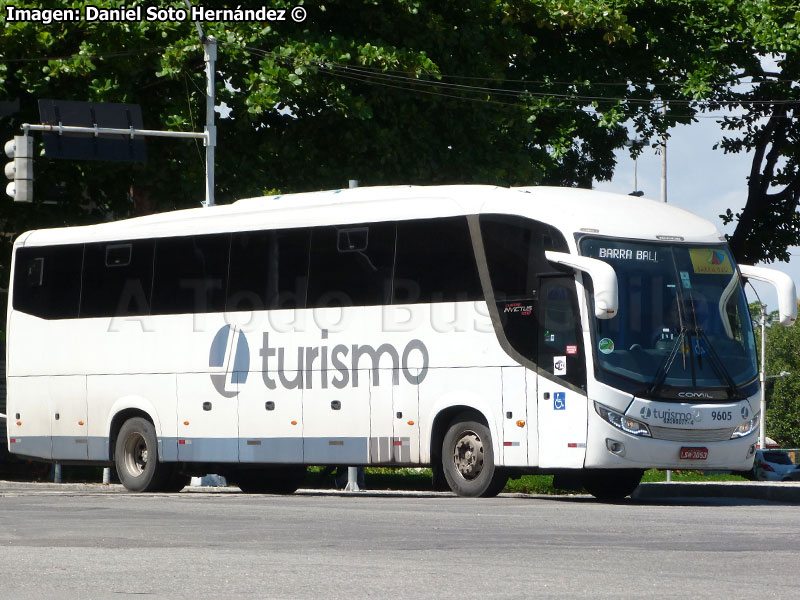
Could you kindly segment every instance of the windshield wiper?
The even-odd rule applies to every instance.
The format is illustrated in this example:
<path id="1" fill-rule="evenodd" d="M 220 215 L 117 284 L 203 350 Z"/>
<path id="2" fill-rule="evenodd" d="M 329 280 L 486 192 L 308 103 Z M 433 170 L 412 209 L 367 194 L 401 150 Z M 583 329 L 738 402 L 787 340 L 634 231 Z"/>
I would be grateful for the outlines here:
<path id="1" fill-rule="evenodd" d="M 683 356 L 683 365 L 685 370 L 686 364 L 686 356 L 683 344 L 686 338 L 687 330 L 683 313 L 683 304 L 680 290 L 678 289 L 676 294 L 677 312 L 680 328 L 679 333 L 669 353 L 660 364 L 652 383 L 646 392 L 650 396 L 655 395 L 656 391 L 662 386 L 680 348 Z"/>
<path id="2" fill-rule="evenodd" d="M 683 344 L 686 337 L 687 329 L 685 326 L 681 326 L 679 333 L 668 355 L 661 362 L 651 385 L 646 392 L 648 396 L 654 395 L 658 389 L 662 386 L 679 350 L 683 351 Z"/>
<path id="3" fill-rule="evenodd" d="M 734 395 L 738 393 L 738 389 L 731 375 L 717 354 L 707 335 L 699 326 L 697 320 L 697 311 L 694 300 L 694 294 L 690 292 L 689 297 L 692 307 L 692 316 L 694 325 L 693 332 L 697 340 L 697 345 L 695 349 L 697 356 L 698 363 L 702 369 L 701 339 L 707 348 L 712 368 L 718 376 L 726 381 L 729 395 Z M 693 371 L 693 380 L 694 378 L 694 369 Z"/>
<path id="4" fill-rule="evenodd" d="M 700 360 L 699 345 L 699 341 L 702 340 L 708 352 L 713 367 L 718 376 L 725 380 L 729 394 L 733 396 L 738 395 L 739 389 L 725 365 L 716 352 L 708 337 L 702 330 L 698 328 L 692 332 L 698 339 L 698 347 L 696 351 Z M 683 351 L 683 344 L 687 337 L 689 331 L 686 327 L 682 327 L 678 336 L 669 353 L 660 364 L 655 376 L 653 382 L 646 392 L 647 395 L 652 396 L 661 388 L 673 364 L 679 350 Z M 692 349 L 688 350 L 691 354 Z M 687 345 L 691 346 L 691 342 Z"/>
<path id="5" fill-rule="evenodd" d="M 701 328 L 696 331 L 698 338 L 702 339 L 708 351 L 712 366 L 717 373 L 717 375 L 724 379 L 727 385 L 730 395 L 739 395 L 739 389 L 725 365 L 716 352 L 710 340 Z"/>

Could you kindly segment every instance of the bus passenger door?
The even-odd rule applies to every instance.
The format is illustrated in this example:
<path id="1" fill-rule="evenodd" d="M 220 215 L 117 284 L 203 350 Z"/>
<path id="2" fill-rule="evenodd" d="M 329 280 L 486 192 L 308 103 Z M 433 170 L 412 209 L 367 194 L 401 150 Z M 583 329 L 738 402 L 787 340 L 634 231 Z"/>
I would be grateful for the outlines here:
<path id="1" fill-rule="evenodd" d="M 528 466 L 528 444 L 527 433 L 530 427 L 527 414 L 526 369 L 521 367 L 502 367 L 502 371 L 503 439 L 503 465 L 508 466 Z M 535 428 L 535 419 L 533 424 Z"/>
<path id="2" fill-rule="evenodd" d="M 583 467 L 586 450 L 587 420 L 586 371 L 578 307 L 574 279 L 566 276 L 540 278 L 537 308 L 537 362 L 540 370 L 537 379 L 539 466 L 545 468 L 579 468 Z"/>
<path id="3" fill-rule="evenodd" d="M 88 460 L 88 430 L 86 380 L 86 376 L 52 376 L 48 378 L 49 398 L 49 417 L 51 421 L 52 443 L 52 458 L 56 460 Z"/>

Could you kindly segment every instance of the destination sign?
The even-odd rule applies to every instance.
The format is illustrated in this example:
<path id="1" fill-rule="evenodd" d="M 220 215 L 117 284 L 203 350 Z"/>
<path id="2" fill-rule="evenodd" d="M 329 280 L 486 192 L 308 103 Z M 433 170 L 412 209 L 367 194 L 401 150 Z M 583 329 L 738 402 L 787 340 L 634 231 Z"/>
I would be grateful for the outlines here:
<path id="1" fill-rule="evenodd" d="M 658 262 L 657 251 L 652 249 L 611 248 L 600 247 L 598 250 L 598 258 L 614 259 L 619 260 L 645 261 Z"/>

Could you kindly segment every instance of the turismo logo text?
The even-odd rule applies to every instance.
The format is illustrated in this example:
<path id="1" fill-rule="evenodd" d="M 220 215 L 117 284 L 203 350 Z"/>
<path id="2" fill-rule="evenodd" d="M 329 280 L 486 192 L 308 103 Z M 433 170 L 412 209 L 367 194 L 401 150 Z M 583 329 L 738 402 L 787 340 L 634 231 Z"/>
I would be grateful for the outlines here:
<path id="1" fill-rule="evenodd" d="M 392 385 L 399 385 L 401 375 L 411 385 L 419 385 L 426 377 L 429 366 L 429 351 L 420 339 L 411 339 L 401 351 L 392 344 L 384 343 L 377 347 L 359 344 L 343 345 L 300 346 L 288 352 L 285 347 L 276 345 L 268 332 L 263 332 L 260 351 L 262 380 L 267 389 L 312 389 L 316 383 L 321 389 L 334 388 L 359 387 L 366 370 L 370 370 L 372 385 L 377 387 L 381 382 L 381 376 L 390 377 Z M 209 367 L 218 371 L 210 373 L 211 381 L 218 393 L 226 397 L 234 397 L 237 392 L 237 386 L 245 383 L 250 369 L 250 350 L 246 336 L 239 328 L 225 325 L 216 334 L 212 342 L 209 355 Z M 287 367 L 287 355 L 296 353 L 296 361 Z M 328 331 L 322 329 L 322 340 L 328 340 Z"/>

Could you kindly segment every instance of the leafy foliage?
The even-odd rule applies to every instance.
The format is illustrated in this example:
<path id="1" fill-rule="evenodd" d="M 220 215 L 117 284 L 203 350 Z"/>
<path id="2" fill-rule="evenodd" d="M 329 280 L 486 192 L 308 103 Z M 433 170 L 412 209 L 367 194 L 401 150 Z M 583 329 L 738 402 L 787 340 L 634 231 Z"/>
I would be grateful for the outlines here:
<path id="1" fill-rule="evenodd" d="M 794 0 L 308 0 L 305 22 L 205 22 L 205 31 L 219 39 L 217 98 L 231 113 L 218 121 L 217 202 L 274 191 L 291 192 L 340 187 L 350 178 L 367 185 L 390 184 L 484 183 L 503 185 L 549 184 L 587 187 L 613 175 L 615 150 L 626 144 L 630 126 L 639 138 L 630 149 L 634 155 L 676 125 L 691 123 L 705 111 L 731 110 L 720 147 L 725 153 L 755 150 L 746 205 L 732 208 L 721 218 L 738 223 L 730 243 L 739 261 L 787 260 L 786 245 L 800 242 L 800 220 L 795 209 L 800 195 L 800 121 L 795 113 L 800 92 L 800 13 Z M 204 69 L 201 45 L 191 22 L 81 22 L 2 22 L 0 41 L 0 98 L 21 100 L 22 111 L 0 121 L 0 135 L 7 140 L 24 121 L 38 122 L 36 99 L 49 98 L 140 103 L 147 127 L 199 131 L 204 121 Z M 147 165 L 37 160 L 34 206 L 15 206 L 4 195 L 0 201 L 0 217 L 8 234 L 35 227 L 98 221 L 146 211 L 196 206 L 202 196 L 203 150 L 200 143 L 149 139 Z M 28 8 L 86 8 L 88 1 L 26 2 Z M 100 8 L 119 8 L 121 1 L 91 1 Z M 295 1 L 275 0 L 269 7 L 289 9 Z M 240 8 L 261 8 L 263 2 L 244 0 Z M 7 0 L 0 0 L 0 19 L 5 19 Z M 160 3 L 183 9 L 183 2 Z M 137 201 L 147 195 L 154 206 Z"/>
<path id="2" fill-rule="evenodd" d="M 305 4 L 309 17 L 304 23 L 205 23 L 206 32 L 219 40 L 217 96 L 232 112 L 218 123 L 217 183 L 220 202 L 273 189 L 286 192 L 338 187 L 351 177 L 368 184 L 477 182 L 507 185 L 553 184 L 590 186 L 593 180 L 610 178 L 614 164 L 613 151 L 628 139 L 623 123 L 636 114 L 641 130 L 652 131 L 654 88 L 647 83 L 662 78 L 663 62 L 641 52 L 648 39 L 638 39 L 623 8 L 640 12 L 639 2 L 583 1 L 514 1 L 332 0 Z M 191 23 L 107 22 L 54 23 L 46 27 L 24 22 L 5 23 L 0 49 L 0 95 L 22 99 L 23 111 L 0 124 L 6 136 L 23 121 L 37 122 L 36 98 L 56 98 L 141 103 L 147 128 L 200 129 L 204 112 L 202 49 Z M 130 183 L 145 184 L 161 209 L 195 205 L 202 189 L 202 161 L 194 144 L 170 140 L 148 141 L 150 161 L 147 165 L 41 162 L 37 169 L 37 197 L 62 199 L 61 213 L 35 208 L 0 206 L 3 214 L 15 213 L 10 229 L 87 219 L 77 205 L 90 203 L 98 211 L 89 220 L 124 215 L 132 210 L 127 194 Z M 35 6 L 86 8 L 87 2 L 34 2 Z M 632 72 L 640 79 L 621 95 L 619 83 L 629 80 Z M 93 5 L 116 8 L 120 2 L 106 0 Z M 288 8 L 292 2 L 274 2 L 274 8 Z M 241 7 L 260 7 L 263 3 L 248 1 Z"/>
<path id="3" fill-rule="evenodd" d="M 729 209 L 721 217 L 724 222 L 738 222 L 729 244 L 736 258 L 742 262 L 789 260 L 788 246 L 800 243 L 800 218 L 796 210 L 800 195 L 800 123 L 798 109 L 800 90 L 795 83 L 800 75 L 800 10 L 795 2 L 783 0 L 733 2 L 728 0 L 715 0 L 707 6 L 696 30 L 696 35 L 707 36 L 706 68 L 723 74 L 719 84 L 708 85 L 702 91 L 709 110 L 731 107 L 733 114 L 723 119 L 721 125 L 726 134 L 717 146 L 727 153 L 753 151 L 751 170 L 747 177 L 747 203 L 739 210 Z"/>
<path id="4" fill-rule="evenodd" d="M 785 448 L 800 448 L 800 328 L 796 324 L 788 328 L 775 324 L 778 317 L 776 310 L 767 316 L 766 341 L 766 372 L 767 376 L 766 397 L 767 401 L 766 420 L 766 434 Z M 756 324 L 761 316 L 756 302 L 750 306 Z M 757 324 L 755 331 L 760 357 L 761 329 Z M 790 375 L 781 377 L 782 372 Z"/>

